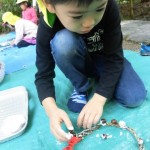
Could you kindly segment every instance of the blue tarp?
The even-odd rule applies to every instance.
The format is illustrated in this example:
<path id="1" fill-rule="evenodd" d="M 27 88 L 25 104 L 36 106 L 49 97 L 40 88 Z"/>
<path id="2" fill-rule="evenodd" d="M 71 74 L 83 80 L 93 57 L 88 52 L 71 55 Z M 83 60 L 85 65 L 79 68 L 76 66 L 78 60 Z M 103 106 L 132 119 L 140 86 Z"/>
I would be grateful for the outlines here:
<path id="1" fill-rule="evenodd" d="M 31 46 L 21 48 L 15 47 L 13 47 L 7 48 L 2 51 L 0 51 L 0 60 L 2 60 L 5 64 L 6 75 L 7 74 L 9 74 L 16 71 L 27 68 L 35 64 L 35 60 L 36 54 L 35 49 L 35 45 L 31 45 Z M 15 33 L 13 32 L 10 33 L 6 35 L 1 37 L 0 39 L 0 43 L 11 39 L 15 37 Z M 5 41 L 4 40 L 5 38 Z"/>

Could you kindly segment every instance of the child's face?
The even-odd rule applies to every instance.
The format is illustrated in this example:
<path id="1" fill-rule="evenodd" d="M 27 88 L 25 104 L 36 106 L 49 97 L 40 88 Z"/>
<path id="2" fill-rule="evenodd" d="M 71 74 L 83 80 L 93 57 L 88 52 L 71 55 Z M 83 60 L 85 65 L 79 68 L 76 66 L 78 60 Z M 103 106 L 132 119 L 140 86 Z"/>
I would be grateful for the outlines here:
<path id="1" fill-rule="evenodd" d="M 27 6 L 27 4 L 26 3 L 22 3 L 21 2 L 20 7 L 23 11 L 26 10 Z"/>
<path id="2" fill-rule="evenodd" d="M 80 34 L 84 34 L 90 32 L 91 29 L 100 22 L 104 13 L 106 6 L 108 0 L 94 0 L 89 6 L 83 5 L 85 6 L 78 6 L 74 3 L 66 4 L 58 4 L 54 7 L 52 8 L 54 9 L 53 11 L 57 16 L 66 29 L 71 30 L 69 31 L 75 32 Z"/>

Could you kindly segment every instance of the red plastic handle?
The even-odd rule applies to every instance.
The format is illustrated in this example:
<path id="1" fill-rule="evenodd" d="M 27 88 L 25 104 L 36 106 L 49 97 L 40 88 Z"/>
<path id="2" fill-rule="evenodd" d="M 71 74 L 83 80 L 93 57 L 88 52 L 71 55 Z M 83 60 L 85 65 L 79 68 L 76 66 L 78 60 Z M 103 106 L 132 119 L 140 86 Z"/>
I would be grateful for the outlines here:
<path id="1" fill-rule="evenodd" d="M 73 147 L 83 139 L 75 136 L 74 136 L 69 140 L 68 144 L 69 145 L 62 150 L 73 150 Z"/>

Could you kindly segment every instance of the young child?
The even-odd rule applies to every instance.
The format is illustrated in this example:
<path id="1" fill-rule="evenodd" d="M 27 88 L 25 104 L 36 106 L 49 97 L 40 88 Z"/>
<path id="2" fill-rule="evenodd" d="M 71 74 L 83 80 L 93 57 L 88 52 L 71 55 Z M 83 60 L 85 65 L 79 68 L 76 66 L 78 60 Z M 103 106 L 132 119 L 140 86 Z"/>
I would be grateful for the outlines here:
<path id="1" fill-rule="evenodd" d="M 10 12 L 7 12 L 3 14 L 2 19 L 5 24 L 8 24 L 15 27 L 16 36 L 14 41 L 12 41 L 11 45 L 15 45 L 20 48 L 23 47 L 25 47 L 31 45 L 35 45 L 36 43 L 37 26 L 37 25 L 32 22 L 28 20 L 22 19 L 19 17 L 14 15 Z"/>
<path id="2" fill-rule="evenodd" d="M 37 89 L 39 98 L 46 111 L 47 114 L 50 119 L 50 127 L 52 132 L 59 141 L 68 141 L 67 135 L 61 128 L 61 123 L 64 122 L 67 128 L 71 130 L 73 126 L 66 112 L 57 106 L 55 100 L 55 93 L 53 79 L 55 77 L 54 68 L 56 64 L 71 82 L 74 87 L 74 91 L 68 101 L 67 106 L 71 111 L 79 113 L 77 123 L 79 127 L 88 128 L 95 124 L 97 124 L 103 112 L 103 107 L 108 100 L 114 98 L 117 102 L 126 107 L 136 107 L 142 104 L 146 96 L 146 91 L 142 81 L 133 69 L 130 63 L 123 57 L 122 42 L 122 34 L 120 24 L 120 18 L 117 6 L 115 0 L 59 0 L 38 0 L 38 5 L 44 15 L 40 19 L 37 36 L 37 54 L 36 65 L 38 70 L 35 76 L 36 78 L 35 82 Z M 97 83 L 93 97 L 88 101 L 88 97 L 87 92 L 91 85 L 89 78 L 93 78 L 96 79 Z"/>
<path id="3" fill-rule="evenodd" d="M 31 8 L 31 4 L 32 3 L 28 2 L 28 0 L 17 0 L 16 4 L 18 4 L 22 10 L 22 18 L 28 20 L 32 21 L 33 23 L 37 24 L 38 20 L 37 13 L 36 15 L 36 11 L 32 6 Z"/>

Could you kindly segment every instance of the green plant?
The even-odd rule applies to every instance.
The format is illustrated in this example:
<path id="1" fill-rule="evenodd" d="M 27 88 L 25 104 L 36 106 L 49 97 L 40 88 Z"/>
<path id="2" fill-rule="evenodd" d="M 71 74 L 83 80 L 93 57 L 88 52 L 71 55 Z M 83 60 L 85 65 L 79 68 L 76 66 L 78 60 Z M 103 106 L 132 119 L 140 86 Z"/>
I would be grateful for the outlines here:
<path id="1" fill-rule="evenodd" d="M 10 0 L 8 1 L 4 0 L 0 0 L 0 34 L 5 32 L 9 32 L 11 30 L 9 28 L 5 27 L 2 26 L 2 21 L 3 23 L 2 18 L 3 13 L 7 12 L 8 11 L 9 11 L 16 15 L 21 16 L 21 11 L 20 7 L 16 5 L 16 1 L 14 0 Z"/>

